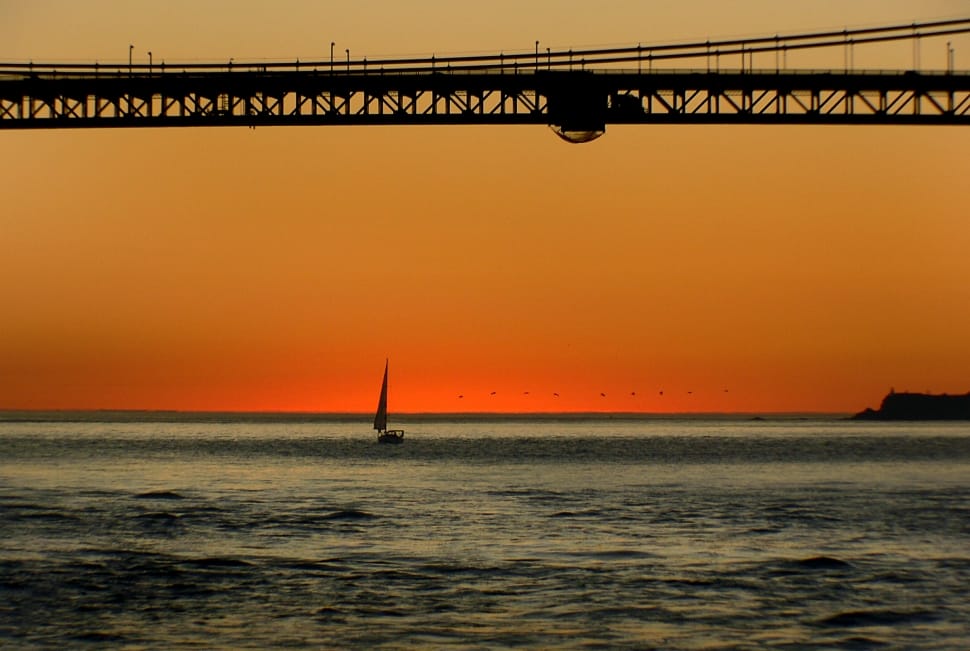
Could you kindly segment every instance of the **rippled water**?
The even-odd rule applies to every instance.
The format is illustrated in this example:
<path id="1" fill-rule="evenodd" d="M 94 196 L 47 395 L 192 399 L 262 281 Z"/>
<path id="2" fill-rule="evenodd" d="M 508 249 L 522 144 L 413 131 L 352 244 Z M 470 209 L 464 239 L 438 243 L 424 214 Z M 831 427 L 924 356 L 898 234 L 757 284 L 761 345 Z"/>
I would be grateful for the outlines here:
<path id="1" fill-rule="evenodd" d="M 216 417 L 142 422 L 133 416 L 124 421 L 0 422 L 0 648 L 503 648 L 840 648 L 970 649 L 970 423 L 877 424 L 827 420 L 552 419 L 476 420 L 411 419 L 403 446 L 377 446 L 364 421 Z"/>

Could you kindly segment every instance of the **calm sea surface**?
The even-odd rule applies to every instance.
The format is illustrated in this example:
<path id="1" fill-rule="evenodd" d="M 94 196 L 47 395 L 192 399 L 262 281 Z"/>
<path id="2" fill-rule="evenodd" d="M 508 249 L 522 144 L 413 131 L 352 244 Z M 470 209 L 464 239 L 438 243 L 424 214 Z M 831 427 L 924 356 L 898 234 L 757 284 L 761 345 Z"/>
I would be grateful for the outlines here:
<path id="1" fill-rule="evenodd" d="M 171 416 L 152 423 L 147 416 L 23 421 L 0 413 L 0 649 L 281 649 L 353 648 L 718 649 L 727 648 L 970 649 L 970 423 L 876 424 L 827 419 L 398 419 L 408 432 L 403 446 L 377 446 L 366 419 L 323 419 Z"/>

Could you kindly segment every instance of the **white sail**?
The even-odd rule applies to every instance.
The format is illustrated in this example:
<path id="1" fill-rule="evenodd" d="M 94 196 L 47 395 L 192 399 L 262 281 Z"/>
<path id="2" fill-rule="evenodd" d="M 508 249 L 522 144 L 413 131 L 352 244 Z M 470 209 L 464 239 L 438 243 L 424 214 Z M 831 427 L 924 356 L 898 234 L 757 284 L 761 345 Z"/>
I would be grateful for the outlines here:
<path id="1" fill-rule="evenodd" d="M 388 362 L 386 360 L 382 386 L 379 401 L 374 421 L 374 429 L 380 433 L 386 431 L 387 427 L 387 403 L 388 381 Z"/>

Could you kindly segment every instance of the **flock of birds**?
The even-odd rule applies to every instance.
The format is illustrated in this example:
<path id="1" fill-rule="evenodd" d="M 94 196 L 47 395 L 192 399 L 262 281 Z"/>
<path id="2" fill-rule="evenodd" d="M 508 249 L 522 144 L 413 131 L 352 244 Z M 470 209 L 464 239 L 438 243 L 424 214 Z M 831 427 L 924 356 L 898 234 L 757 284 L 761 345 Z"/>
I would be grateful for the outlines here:
<path id="1" fill-rule="evenodd" d="M 632 390 L 629 394 L 630 397 L 637 397 L 637 392 Z M 560 394 L 556 391 L 551 394 L 553 398 L 559 398 Z M 607 392 L 600 392 L 599 394 L 601 398 L 607 398 Z M 664 391 L 659 389 L 658 394 L 660 397 L 664 397 Z M 499 393 L 496 391 L 491 391 L 489 396 L 495 396 Z M 531 391 L 525 391 L 521 393 L 526 396 L 531 395 Z M 456 397 L 459 399 L 464 399 L 464 394 L 460 394 Z M 686 391 L 686 395 L 692 395 L 693 391 Z M 725 388 L 723 392 L 728 394 L 729 389 Z"/>

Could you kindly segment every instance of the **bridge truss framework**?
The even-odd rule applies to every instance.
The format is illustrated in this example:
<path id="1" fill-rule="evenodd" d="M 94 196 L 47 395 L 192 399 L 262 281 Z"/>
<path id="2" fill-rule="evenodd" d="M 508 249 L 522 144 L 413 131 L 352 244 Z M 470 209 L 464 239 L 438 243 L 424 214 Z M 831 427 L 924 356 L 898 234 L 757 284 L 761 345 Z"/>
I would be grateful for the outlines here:
<path id="1" fill-rule="evenodd" d="M 324 125 L 381 124 L 549 124 L 568 130 L 596 130 L 611 124 L 689 123 L 882 124 L 970 124 L 970 74 L 860 73 L 815 72 L 811 73 L 669 71 L 645 73 L 629 72 L 543 71 L 514 74 L 478 73 L 445 73 L 332 76 L 313 71 L 301 72 L 188 74 L 170 73 L 136 77 L 42 77 L 0 82 L 0 128 Z"/>
<path id="2" fill-rule="evenodd" d="M 866 29 L 662 46 L 540 53 L 537 41 L 535 53 L 420 59 L 354 60 L 304 63 L 148 65 L 0 64 L 0 129 L 310 125 L 547 124 L 564 134 L 601 133 L 608 124 L 719 123 L 748 124 L 970 124 L 970 71 L 953 71 L 951 50 L 946 71 L 856 71 L 848 65 L 856 44 L 910 39 L 917 54 L 919 39 L 970 33 L 970 18 Z M 844 71 L 789 69 L 778 64 L 791 50 L 842 47 L 847 65 Z M 775 69 L 753 69 L 754 54 L 774 54 Z M 703 68 L 656 69 L 655 63 L 688 63 L 704 61 Z M 739 69 L 720 69 L 720 59 L 741 55 Z"/>

